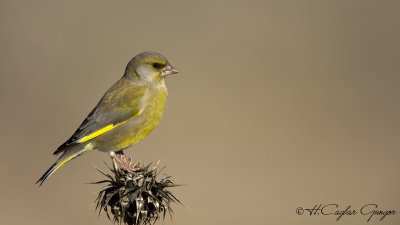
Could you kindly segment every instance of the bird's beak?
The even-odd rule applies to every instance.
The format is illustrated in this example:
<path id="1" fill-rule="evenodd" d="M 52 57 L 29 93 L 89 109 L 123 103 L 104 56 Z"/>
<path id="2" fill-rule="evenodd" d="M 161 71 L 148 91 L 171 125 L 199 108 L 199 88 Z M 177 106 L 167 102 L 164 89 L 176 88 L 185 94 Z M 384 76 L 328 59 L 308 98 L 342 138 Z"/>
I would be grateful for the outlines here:
<path id="1" fill-rule="evenodd" d="M 178 70 L 173 67 L 169 64 L 161 71 L 161 76 L 167 76 L 169 75 L 178 73 Z"/>

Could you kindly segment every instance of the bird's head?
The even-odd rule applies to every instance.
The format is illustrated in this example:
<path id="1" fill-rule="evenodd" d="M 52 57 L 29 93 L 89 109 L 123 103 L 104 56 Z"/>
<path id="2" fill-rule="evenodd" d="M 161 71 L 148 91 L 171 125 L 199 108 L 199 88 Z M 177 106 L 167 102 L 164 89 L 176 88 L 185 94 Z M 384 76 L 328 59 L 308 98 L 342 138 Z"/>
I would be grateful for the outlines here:
<path id="1" fill-rule="evenodd" d="M 177 73 L 179 72 L 167 62 L 169 61 L 162 55 L 158 53 L 154 52 L 144 52 L 135 56 L 128 64 L 125 72 L 125 76 L 132 79 L 141 81 L 146 82 L 150 82 L 163 81 L 166 76 Z"/>

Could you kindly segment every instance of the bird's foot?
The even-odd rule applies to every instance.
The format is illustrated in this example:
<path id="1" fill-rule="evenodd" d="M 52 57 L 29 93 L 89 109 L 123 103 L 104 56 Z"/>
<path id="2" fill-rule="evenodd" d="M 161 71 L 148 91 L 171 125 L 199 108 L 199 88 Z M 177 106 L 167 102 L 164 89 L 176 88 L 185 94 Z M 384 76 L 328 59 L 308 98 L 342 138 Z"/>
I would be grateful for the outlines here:
<path id="1" fill-rule="evenodd" d="M 136 167 L 136 163 L 134 164 L 132 164 L 132 159 L 124 154 L 123 151 L 119 151 L 117 152 L 110 152 L 110 156 L 112 157 L 113 163 L 115 168 L 120 168 L 118 169 L 124 170 L 130 173 L 134 173 L 139 171 L 143 169 L 144 168 Z M 119 157 L 117 156 L 118 154 L 119 156 Z"/>

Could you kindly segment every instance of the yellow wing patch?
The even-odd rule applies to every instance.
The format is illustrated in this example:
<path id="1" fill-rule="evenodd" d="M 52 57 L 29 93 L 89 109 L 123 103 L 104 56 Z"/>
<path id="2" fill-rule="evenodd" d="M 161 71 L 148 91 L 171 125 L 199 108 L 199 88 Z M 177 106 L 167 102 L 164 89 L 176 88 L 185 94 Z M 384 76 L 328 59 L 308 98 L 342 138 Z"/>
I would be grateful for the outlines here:
<path id="1" fill-rule="evenodd" d="M 123 124 L 128 121 L 128 120 L 115 124 L 111 124 L 105 127 L 101 128 L 101 129 L 94 132 L 81 138 L 76 142 L 81 143 L 82 143 L 90 140 L 111 130 Z M 137 114 L 132 117 L 134 117 L 140 115 L 143 111 L 144 110 L 143 108 L 139 110 Z"/>
<path id="2" fill-rule="evenodd" d="M 103 128 L 88 135 L 83 137 L 76 142 L 81 143 L 82 143 L 90 140 L 94 138 L 111 130 L 126 122 L 127 121 L 123 121 L 123 122 L 116 124 L 111 124 Z"/>

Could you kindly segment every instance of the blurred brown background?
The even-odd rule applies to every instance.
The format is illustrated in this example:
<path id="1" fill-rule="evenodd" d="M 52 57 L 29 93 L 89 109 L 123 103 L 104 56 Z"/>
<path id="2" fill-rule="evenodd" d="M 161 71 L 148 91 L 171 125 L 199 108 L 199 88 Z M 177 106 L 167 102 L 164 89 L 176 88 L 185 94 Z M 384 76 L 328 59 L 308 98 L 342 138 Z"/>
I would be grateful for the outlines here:
<path id="1" fill-rule="evenodd" d="M 168 78 L 169 98 L 165 114 L 158 128 L 147 138 L 126 153 L 148 162 L 160 160 L 167 167 L 165 171 L 187 185 L 173 190 L 190 209 L 176 205 L 174 221 L 167 219 L 163 224 L 238 224 L 366 224 L 367 216 L 345 216 L 338 223 L 335 216 L 296 216 L 296 207 L 310 208 L 317 204 L 337 203 L 342 210 L 349 205 L 356 210 L 367 203 L 375 203 L 383 210 L 395 209 L 400 212 L 400 152 L 400 62 L 400 3 L 396 1 L 142 1 L 129 0 L 9 1 L 1 0 L 0 5 L 0 99 L 1 103 L 0 132 L 2 155 L 0 162 L 1 186 L 0 224 L 105 224 L 111 224 L 103 214 L 100 219 L 90 206 L 99 187 L 83 183 L 102 178 L 89 163 L 104 168 L 103 161 L 110 161 L 106 153 L 92 152 L 70 162 L 56 173 L 39 189 L 34 183 L 56 159 L 51 153 L 69 137 L 107 89 L 122 76 L 126 63 L 135 55 L 145 50 L 155 50 L 165 55 L 181 73 Z M 386 218 L 378 224 L 400 224 L 400 214 Z M 371 224 L 378 223 L 379 217 L 373 217 Z"/>

